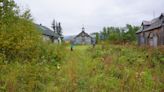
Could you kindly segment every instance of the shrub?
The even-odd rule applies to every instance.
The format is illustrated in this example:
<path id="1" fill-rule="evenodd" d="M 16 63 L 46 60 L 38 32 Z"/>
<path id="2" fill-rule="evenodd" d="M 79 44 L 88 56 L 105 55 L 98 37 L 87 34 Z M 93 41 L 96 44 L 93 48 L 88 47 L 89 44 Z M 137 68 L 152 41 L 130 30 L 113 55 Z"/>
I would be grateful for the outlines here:
<path id="1" fill-rule="evenodd" d="M 15 22 L 10 25 L 5 25 L 5 24 L 1 27 L 0 32 L 0 53 L 6 56 L 7 61 L 10 61 L 14 59 L 22 60 L 27 61 L 25 60 L 30 60 L 37 55 L 37 50 L 39 42 L 41 42 L 40 37 L 40 35 L 36 30 L 32 22 L 26 20 L 20 19 L 16 20 Z"/>

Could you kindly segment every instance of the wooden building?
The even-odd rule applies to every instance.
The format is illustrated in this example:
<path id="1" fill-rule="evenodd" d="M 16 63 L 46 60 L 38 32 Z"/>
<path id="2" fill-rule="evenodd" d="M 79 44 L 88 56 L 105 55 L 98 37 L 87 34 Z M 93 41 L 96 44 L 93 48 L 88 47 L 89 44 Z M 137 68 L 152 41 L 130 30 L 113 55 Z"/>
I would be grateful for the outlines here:
<path id="1" fill-rule="evenodd" d="M 74 37 L 74 44 L 79 44 L 83 45 L 88 44 L 92 44 L 93 39 L 89 34 L 85 32 L 85 28 L 83 26 L 82 31 L 82 32 L 78 34 L 78 35 Z"/>
<path id="2" fill-rule="evenodd" d="M 142 22 L 140 30 L 136 32 L 138 39 L 138 45 L 145 45 L 155 47 L 159 46 L 164 45 L 164 13 L 162 13 L 159 17 L 152 19 L 154 20 L 148 21 L 144 21 Z"/>
<path id="3" fill-rule="evenodd" d="M 52 31 L 52 30 L 47 27 L 44 26 L 40 24 L 41 25 L 36 24 L 36 26 L 38 29 L 42 34 L 43 40 L 46 41 L 51 41 L 53 43 L 61 43 L 61 41 L 60 36 L 56 33 Z"/>

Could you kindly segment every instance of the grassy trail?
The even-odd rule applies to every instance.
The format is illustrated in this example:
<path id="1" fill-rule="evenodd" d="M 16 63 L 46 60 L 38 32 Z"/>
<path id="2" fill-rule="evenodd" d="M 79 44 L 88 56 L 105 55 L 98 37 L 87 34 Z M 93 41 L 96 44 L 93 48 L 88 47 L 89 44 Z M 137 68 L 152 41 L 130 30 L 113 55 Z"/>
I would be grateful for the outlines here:
<path id="1" fill-rule="evenodd" d="M 154 75 L 159 76 L 158 80 L 162 79 L 161 69 L 157 62 L 155 69 L 153 66 L 153 71 L 151 71 L 150 67 L 149 67 L 151 63 L 147 63 L 149 59 L 145 61 L 145 54 L 142 52 L 132 47 L 127 49 L 126 47 L 114 46 L 115 47 L 110 46 L 107 50 L 105 48 L 104 50 L 98 47 L 97 48 L 90 51 L 89 46 L 76 46 L 72 52 L 68 49 L 66 58 L 65 63 L 61 65 L 60 69 L 56 75 L 55 92 L 154 92 L 151 90 L 155 90 L 162 89 L 162 87 L 159 81 L 154 81 L 155 79 Z M 146 65 L 147 67 L 144 66 Z M 161 91 L 156 91 L 159 92 Z"/>
<path id="2" fill-rule="evenodd" d="M 76 91 L 80 92 L 84 92 L 84 90 L 90 89 L 85 87 L 88 87 L 87 84 L 85 84 L 87 80 L 89 77 L 88 75 L 91 67 L 89 66 L 92 66 L 90 62 L 92 61 L 92 59 L 88 52 L 87 53 L 87 48 L 88 50 L 89 46 L 78 46 L 76 47 L 75 47 L 74 51 L 70 51 L 67 53 L 69 53 L 66 59 L 65 65 L 64 63 L 62 67 L 61 65 L 61 70 L 59 72 L 59 77 L 60 75 L 62 79 L 59 81 L 65 83 L 64 85 L 60 85 L 59 91 L 66 92 L 78 92 Z M 58 83 L 61 84 L 63 83 Z"/>

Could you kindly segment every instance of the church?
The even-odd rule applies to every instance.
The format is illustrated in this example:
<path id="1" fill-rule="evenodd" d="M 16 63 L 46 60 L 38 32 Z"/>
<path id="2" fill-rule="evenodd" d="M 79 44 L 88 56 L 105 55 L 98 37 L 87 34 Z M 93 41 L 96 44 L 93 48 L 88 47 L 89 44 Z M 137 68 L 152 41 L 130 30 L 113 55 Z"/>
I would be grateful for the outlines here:
<path id="1" fill-rule="evenodd" d="M 93 40 L 93 39 L 89 34 L 85 32 L 85 28 L 83 26 L 82 31 L 82 32 L 78 34 L 78 35 L 74 37 L 74 44 L 84 45 L 91 44 L 92 44 Z"/>

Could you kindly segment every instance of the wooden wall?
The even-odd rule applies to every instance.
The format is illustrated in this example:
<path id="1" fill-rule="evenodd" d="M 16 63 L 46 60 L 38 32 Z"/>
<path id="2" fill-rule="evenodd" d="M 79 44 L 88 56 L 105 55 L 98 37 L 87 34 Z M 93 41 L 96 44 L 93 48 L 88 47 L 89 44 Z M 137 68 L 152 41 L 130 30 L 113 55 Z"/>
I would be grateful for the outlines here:
<path id="1" fill-rule="evenodd" d="M 153 46 L 157 47 L 156 46 L 164 45 L 164 25 L 163 27 L 157 28 L 152 30 L 137 34 L 138 40 L 138 45 L 148 45 L 149 46 L 153 44 Z"/>

